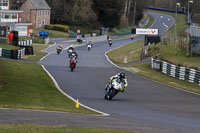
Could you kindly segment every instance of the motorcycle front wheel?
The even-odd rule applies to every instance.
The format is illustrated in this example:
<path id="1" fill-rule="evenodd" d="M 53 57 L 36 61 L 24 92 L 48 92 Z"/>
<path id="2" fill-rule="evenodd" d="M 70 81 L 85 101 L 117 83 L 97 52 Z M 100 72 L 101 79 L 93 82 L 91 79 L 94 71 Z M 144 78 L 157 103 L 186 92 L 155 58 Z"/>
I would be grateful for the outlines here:
<path id="1" fill-rule="evenodd" d="M 75 64 L 70 64 L 70 68 L 71 72 L 75 69 Z"/>

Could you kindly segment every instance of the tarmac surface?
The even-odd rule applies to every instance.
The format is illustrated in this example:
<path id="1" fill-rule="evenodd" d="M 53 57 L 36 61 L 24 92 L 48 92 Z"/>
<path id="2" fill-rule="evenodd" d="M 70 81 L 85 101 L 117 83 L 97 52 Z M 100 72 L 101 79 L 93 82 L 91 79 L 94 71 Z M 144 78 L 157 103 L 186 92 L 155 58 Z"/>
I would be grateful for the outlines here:
<path id="1" fill-rule="evenodd" d="M 133 73 L 120 69 L 108 61 L 105 55 L 105 52 L 123 45 L 132 42 L 130 38 L 113 41 L 112 47 L 108 46 L 107 42 L 103 42 L 95 43 L 90 51 L 87 51 L 87 46 L 76 47 L 75 50 L 79 55 L 77 67 L 73 72 L 70 71 L 69 66 L 69 60 L 67 57 L 67 51 L 63 51 L 59 56 L 52 52 L 54 49 L 48 49 L 51 54 L 38 63 L 43 65 L 54 78 L 62 90 L 63 91 L 75 99 L 79 99 L 82 104 L 105 113 L 110 114 L 109 116 L 98 115 L 87 115 L 66 113 L 42 111 L 8 109 L 0 109 L 0 123 L 30 123 L 54 125 L 59 125 L 91 127 L 106 128 L 118 129 L 132 131 L 138 131 L 144 133 L 199 133 L 200 127 L 200 96 L 195 94 L 189 93 L 182 90 L 158 83 Z M 114 75 L 123 70 L 126 74 L 128 81 L 128 87 L 124 93 L 120 93 L 111 101 L 104 100 L 104 95 L 105 91 L 104 88 L 110 76 Z M 160 34 L 163 34 L 167 29 L 160 24 L 164 23 L 170 27 L 174 24 L 174 19 L 170 16 L 162 14 L 150 12 L 149 14 L 153 15 L 156 20 L 152 27 L 153 28 L 159 28 Z M 139 40 L 143 39 L 145 36 L 137 36 L 133 41 Z M 59 39 L 54 41 L 58 44 L 62 42 Z M 64 42 L 63 45 L 68 46 L 72 44 Z"/>

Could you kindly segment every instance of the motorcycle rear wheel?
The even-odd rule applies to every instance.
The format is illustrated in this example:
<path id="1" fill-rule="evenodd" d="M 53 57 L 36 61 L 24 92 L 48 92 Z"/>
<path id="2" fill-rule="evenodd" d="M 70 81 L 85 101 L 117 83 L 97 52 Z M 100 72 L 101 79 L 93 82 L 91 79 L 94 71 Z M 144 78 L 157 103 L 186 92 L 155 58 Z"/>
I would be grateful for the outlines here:
<path id="1" fill-rule="evenodd" d="M 119 92 L 115 89 L 111 89 L 109 93 L 109 97 L 107 97 L 108 100 L 112 100 L 112 98 Z"/>

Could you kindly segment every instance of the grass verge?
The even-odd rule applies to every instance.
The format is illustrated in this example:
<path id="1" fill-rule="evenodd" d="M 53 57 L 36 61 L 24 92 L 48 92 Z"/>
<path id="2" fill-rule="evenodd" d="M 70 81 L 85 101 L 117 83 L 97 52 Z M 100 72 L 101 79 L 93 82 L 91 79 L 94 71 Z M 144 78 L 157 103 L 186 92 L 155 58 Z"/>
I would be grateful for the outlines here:
<path id="1" fill-rule="evenodd" d="M 7 44 L 0 44 L 0 48 L 8 49 L 13 50 L 18 50 L 22 48 L 18 47 L 17 47 L 13 45 Z"/>
<path id="2" fill-rule="evenodd" d="M 35 29 L 37 28 L 33 29 L 32 29 L 36 35 L 37 34 L 38 34 L 39 31 L 48 31 L 49 33 L 49 37 L 54 37 L 61 38 L 65 38 L 69 37 L 69 34 L 65 32 L 58 31 L 54 30 L 40 29 Z"/>
<path id="3" fill-rule="evenodd" d="M 144 27 L 147 28 L 148 28 L 152 26 L 154 22 L 154 17 L 153 16 L 148 14 L 149 20 L 148 24 Z"/>
<path id="4" fill-rule="evenodd" d="M 171 86 L 177 87 L 178 88 L 182 88 L 182 89 L 197 93 L 200 93 L 200 86 L 195 84 L 190 83 L 182 80 L 180 80 L 176 78 L 171 77 L 158 71 L 156 71 L 152 69 L 151 68 L 151 63 L 143 63 L 145 64 L 141 64 L 133 65 L 128 67 L 129 70 L 140 70 L 138 71 L 137 72 L 137 73 L 147 78 L 163 83 L 167 84 Z"/>
<path id="5" fill-rule="evenodd" d="M 141 64 L 129 66 L 124 68 L 129 70 L 133 72 L 137 72 L 137 73 L 153 80 L 161 82 L 169 85 L 187 90 L 193 92 L 200 93 L 200 86 L 198 85 L 193 84 L 186 81 L 183 81 L 176 78 L 171 77 L 162 73 L 151 69 L 151 67 L 150 63 Z M 174 57 L 174 43 L 172 42 L 168 45 L 166 45 L 158 44 L 150 47 L 150 55 L 153 55 L 160 54 L 162 60 L 166 60 L 174 64 L 188 67 L 193 68 L 200 69 L 200 66 L 199 57 L 192 57 L 188 58 L 184 55 L 186 55 L 185 51 L 180 49 L 177 42 L 177 49 L 178 55 Z M 140 59 L 140 54 L 135 53 L 134 52 L 135 49 L 139 49 L 143 47 L 140 45 L 137 46 L 138 41 L 133 43 L 133 44 L 129 44 L 121 47 L 112 51 L 107 54 L 108 56 L 114 63 L 119 65 L 124 63 L 124 58 L 131 59 L 131 57 L 134 56 L 135 60 L 128 60 L 131 62 L 139 61 Z M 186 15 L 182 14 L 178 14 L 179 22 L 178 20 L 177 27 L 177 33 L 179 33 L 185 29 L 187 27 L 186 22 Z M 174 25 L 170 30 L 168 34 L 174 34 Z M 174 13 L 160 12 L 159 10 L 159 13 L 165 13 L 172 16 L 176 16 L 175 15 Z M 129 53 L 134 53 L 133 55 Z M 136 45 L 133 45 L 135 43 Z"/>
<path id="6" fill-rule="evenodd" d="M 113 50 L 107 53 L 107 56 L 108 54 L 110 60 L 114 63 L 119 64 L 123 64 L 133 62 L 140 60 L 140 56 L 142 51 L 142 47 L 144 42 L 142 39 L 141 41 L 137 41 L 123 46 L 119 48 Z"/>
<path id="7" fill-rule="evenodd" d="M 122 34 L 127 32 L 131 32 L 131 29 L 136 27 L 134 26 L 129 26 L 125 28 L 124 28 L 117 30 L 119 29 L 114 29 L 113 32 L 116 33 L 122 33 Z M 109 35 L 112 39 L 119 39 L 131 37 L 131 33 L 130 35 L 114 36 L 113 36 L 110 32 Z M 152 25 L 154 22 L 154 17 L 148 14 L 149 20 L 148 24 L 144 27 L 147 28 L 149 28 L 151 25 L 152 27 Z"/>
<path id="8" fill-rule="evenodd" d="M 44 56 L 48 54 L 44 52 L 42 52 L 40 51 L 48 47 L 48 45 L 40 44 L 33 44 L 34 54 L 35 55 L 30 55 L 23 57 L 27 60 L 34 61 L 38 61 Z"/>
<path id="9" fill-rule="evenodd" d="M 16 124 L 18 125 L 0 125 L 0 128 L 3 133 L 35 133 L 132 133 L 127 131 L 113 130 L 109 129 L 91 128 L 85 128 L 75 127 L 57 126 L 52 126 L 42 125 L 24 124 L 20 124 L 22 125 Z"/>
<path id="10" fill-rule="evenodd" d="M 75 103 L 70 100 L 62 94 L 57 90 L 49 76 L 45 73 L 40 65 L 32 64 L 25 63 L 7 60 L 0 60 L 1 76 L 1 78 L 3 86 L 0 91 L 0 107 L 11 108 L 35 109 L 41 110 L 60 111 L 78 113 L 95 113 L 82 107 L 78 108 L 80 109 L 75 108 Z"/>
<path id="11" fill-rule="evenodd" d="M 55 37 L 64 38 L 68 38 L 69 36 L 69 34 L 65 32 L 58 31 L 52 30 L 46 30 L 46 29 L 44 30 L 49 32 L 49 37 Z"/>
<path id="12" fill-rule="evenodd" d="M 200 57 L 196 56 L 188 57 L 186 57 L 186 51 L 179 48 L 178 43 L 177 46 L 177 56 L 174 55 L 174 42 L 169 43 L 171 44 L 165 45 L 160 44 L 152 46 L 149 48 L 151 49 L 149 53 L 151 55 L 159 54 L 162 55 L 158 58 L 160 59 L 176 65 L 183 66 L 196 69 L 200 70 Z"/>

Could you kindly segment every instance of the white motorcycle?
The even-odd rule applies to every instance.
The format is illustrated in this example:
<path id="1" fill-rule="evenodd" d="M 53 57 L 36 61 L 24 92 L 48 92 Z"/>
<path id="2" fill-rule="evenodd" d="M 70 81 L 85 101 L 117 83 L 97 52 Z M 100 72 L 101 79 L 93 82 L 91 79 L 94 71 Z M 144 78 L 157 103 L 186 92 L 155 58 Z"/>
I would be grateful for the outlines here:
<path id="1" fill-rule="evenodd" d="M 106 87 L 106 93 L 104 98 L 110 100 L 112 100 L 113 97 L 118 94 L 118 91 L 119 93 L 121 89 L 124 89 L 123 85 L 124 86 L 122 82 L 118 82 L 117 79 L 114 79 L 111 84 Z M 111 87 L 108 93 L 107 91 L 107 87 Z"/>

